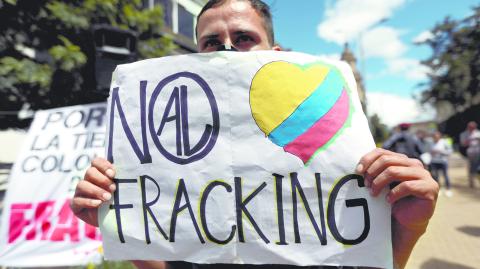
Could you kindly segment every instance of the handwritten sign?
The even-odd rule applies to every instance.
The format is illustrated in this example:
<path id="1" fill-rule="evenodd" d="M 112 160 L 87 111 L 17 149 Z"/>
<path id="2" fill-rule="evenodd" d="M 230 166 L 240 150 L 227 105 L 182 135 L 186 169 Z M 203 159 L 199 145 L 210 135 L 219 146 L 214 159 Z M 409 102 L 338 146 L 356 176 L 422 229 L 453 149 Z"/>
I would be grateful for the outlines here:
<path id="1" fill-rule="evenodd" d="M 84 265 L 101 260 L 101 237 L 98 229 L 86 224 L 75 217 L 70 209 L 69 202 L 73 194 L 77 182 L 82 178 L 92 159 L 97 155 L 103 155 L 105 137 L 106 104 L 101 104 L 67 107 L 37 112 L 31 126 L 24 146 L 11 172 L 3 208 L 0 242 L 0 264 L 6 266 L 24 267 L 39 266 L 61 266 Z"/>
<path id="2" fill-rule="evenodd" d="M 390 208 L 383 198 L 371 198 L 361 176 L 354 174 L 355 167 L 361 157 L 375 147 L 357 95 L 353 74 L 346 63 L 322 61 L 315 57 L 299 53 L 266 51 L 245 53 L 224 52 L 167 57 L 118 66 L 114 73 L 109 104 L 107 157 L 115 164 L 117 190 L 110 204 L 102 208 L 100 215 L 106 259 L 181 260 L 198 263 L 278 264 L 308 265 L 354 265 L 390 268 L 392 261 L 390 234 Z"/>

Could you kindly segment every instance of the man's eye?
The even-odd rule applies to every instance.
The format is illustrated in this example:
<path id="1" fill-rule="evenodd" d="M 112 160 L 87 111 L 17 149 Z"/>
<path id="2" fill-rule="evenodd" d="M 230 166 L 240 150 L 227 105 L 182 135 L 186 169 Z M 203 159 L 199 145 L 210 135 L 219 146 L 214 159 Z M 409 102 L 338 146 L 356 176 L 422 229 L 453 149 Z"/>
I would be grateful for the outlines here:
<path id="1" fill-rule="evenodd" d="M 217 40 L 208 40 L 204 43 L 203 47 L 206 48 L 212 47 L 215 46 L 215 47 L 221 45 L 221 43 Z"/>
<path id="2" fill-rule="evenodd" d="M 235 44 L 237 44 L 245 42 L 253 42 L 254 40 L 253 38 L 247 35 L 242 35 L 236 38 L 238 39 L 235 40 Z"/>

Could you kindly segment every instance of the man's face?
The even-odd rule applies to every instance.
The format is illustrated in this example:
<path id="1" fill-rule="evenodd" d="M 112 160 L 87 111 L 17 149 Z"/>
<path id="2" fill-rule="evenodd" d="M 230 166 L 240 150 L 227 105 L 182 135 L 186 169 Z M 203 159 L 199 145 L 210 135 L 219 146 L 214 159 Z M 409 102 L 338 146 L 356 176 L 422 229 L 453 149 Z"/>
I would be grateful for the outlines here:
<path id="1" fill-rule="evenodd" d="M 207 52 L 216 51 L 218 47 L 224 45 L 233 47 L 240 51 L 266 50 L 277 49 L 269 44 L 267 33 L 263 25 L 263 19 L 247 1 L 237 1 L 233 0 L 212 8 L 203 13 L 199 18 L 197 28 L 197 36 L 199 52 Z"/>
<path id="2" fill-rule="evenodd" d="M 469 131 L 473 131 L 477 128 L 477 124 L 474 122 L 469 122 L 467 126 L 467 127 Z"/>

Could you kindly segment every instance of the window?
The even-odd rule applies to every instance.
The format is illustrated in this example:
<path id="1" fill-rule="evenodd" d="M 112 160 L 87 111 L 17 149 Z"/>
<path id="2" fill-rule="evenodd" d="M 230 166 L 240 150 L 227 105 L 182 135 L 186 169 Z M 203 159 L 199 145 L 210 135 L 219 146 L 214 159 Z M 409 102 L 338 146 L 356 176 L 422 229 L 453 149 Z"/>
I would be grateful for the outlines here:
<path id="1" fill-rule="evenodd" d="M 201 11 L 202 5 L 198 1 L 186 0 L 143 0 L 145 1 L 149 1 L 151 7 L 154 5 L 162 5 L 164 12 L 164 20 L 165 26 L 169 27 L 174 33 L 182 35 L 191 39 L 195 42 L 195 31 L 196 15 Z"/>
<path id="2" fill-rule="evenodd" d="M 183 35 L 190 38 L 194 38 L 194 15 L 187 11 L 182 5 L 178 5 L 178 32 Z"/>
<path id="3" fill-rule="evenodd" d="M 172 17 L 173 11 L 173 6 L 171 0 L 154 0 L 154 4 L 156 5 L 160 4 L 163 8 L 163 20 L 165 24 L 165 26 L 172 28 L 173 26 L 173 21 Z"/>

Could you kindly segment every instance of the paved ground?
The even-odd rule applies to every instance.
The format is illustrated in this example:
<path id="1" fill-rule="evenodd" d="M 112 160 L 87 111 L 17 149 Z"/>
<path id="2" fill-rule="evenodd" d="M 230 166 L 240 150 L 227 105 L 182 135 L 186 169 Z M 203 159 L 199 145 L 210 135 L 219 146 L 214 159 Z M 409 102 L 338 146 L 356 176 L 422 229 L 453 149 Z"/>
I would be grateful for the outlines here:
<path id="1" fill-rule="evenodd" d="M 448 197 L 443 193 L 439 198 L 435 214 L 431 221 L 427 232 L 420 240 L 416 246 L 407 266 L 407 269 L 480 269 L 480 181 L 477 181 L 477 189 L 470 189 L 468 185 L 465 161 L 458 155 L 453 155 L 450 162 L 450 175 L 452 183 L 453 197 Z"/>

